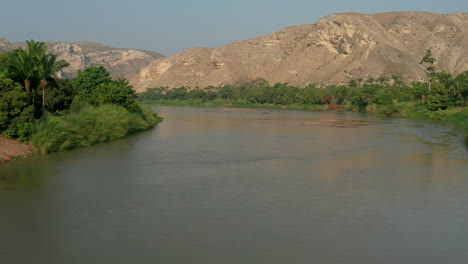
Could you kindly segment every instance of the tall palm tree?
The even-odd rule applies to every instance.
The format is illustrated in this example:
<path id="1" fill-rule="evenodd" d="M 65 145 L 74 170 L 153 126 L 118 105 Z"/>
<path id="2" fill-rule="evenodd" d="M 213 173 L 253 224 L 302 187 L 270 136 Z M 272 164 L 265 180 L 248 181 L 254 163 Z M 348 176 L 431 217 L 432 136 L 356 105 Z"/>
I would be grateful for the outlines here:
<path id="1" fill-rule="evenodd" d="M 28 54 L 25 50 L 20 48 L 14 51 L 13 51 L 11 55 L 6 58 L 4 62 L 4 65 L 7 70 L 8 74 L 15 79 L 21 80 L 24 82 L 24 86 L 27 93 L 31 93 L 31 81 L 34 76 L 35 72 L 35 65 L 33 59 Z"/>
<path id="2" fill-rule="evenodd" d="M 47 51 L 47 47 L 45 43 L 43 42 L 37 42 L 33 40 L 29 40 L 31 41 L 26 41 L 27 45 L 28 54 L 32 57 L 39 56 L 46 53 Z"/>
<path id="3" fill-rule="evenodd" d="M 23 81 L 25 89 L 28 94 L 32 93 L 31 84 L 31 80 L 39 81 L 42 89 L 42 108 L 44 111 L 46 98 L 45 91 L 49 81 L 59 70 L 70 65 L 65 61 L 57 61 L 57 56 L 52 54 L 47 54 L 47 46 L 42 42 L 37 42 L 32 40 L 30 41 L 26 41 L 27 45 L 27 51 L 20 48 L 16 49 L 3 63 L 6 67 L 8 74 L 15 79 Z M 33 105 L 35 105 L 35 95 L 33 95 Z M 36 95 L 35 89 L 33 89 Z"/>
<path id="4" fill-rule="evenodd" d="M 41 58 L 46 55 L 47 49 L 47 48 L 44 42 L 37 42 L 33 40 L 29 41 L 26 41 L 27 45 L 27 51 L 28 55 L 31 59 L 34 65 L 34 72 L 35 76 L 34 76 L 37 81 L 38 77 L 38 68 L 41 63 Z M 35 85 L 32 90 L 33 94 L 33 105 L 35 105 L 35 100 L 37 92 Z"/>
<path id="5" fill-rule="evenodd" d="M 115 84 L 126 89 L 128 91 L 129 95 L 135 95 L 135 91 L 133 86 L 131 85 L 130 84 L 128 80 L 122 77 L 119 77 L 118 79 L 114 81 Z"/>
<path id="6" fill-rule="evenodd" d="M 63 60 L 57 61 L 56 62 L 57 56 L 53 54 L 42 53 L 38 57 L 37 74 L 40 80 L 40 85 L 42 89 L 42 111 L 45 112 L 46 94 L 46 90 L 49 80 L 54 77 L 55 74 L 62 69 L 69 66 L 69 63 Z"/>
<path id="7" fill-rule="evenodd" d="M 39 58 L 45 54 L 47 50 L 45 43 L 32 40 L 30 41 L 26 41 L 27 45 L 27 50 L 23 50 L 21 47 L 13 51 L 11 55 L 6 58 L 4 64 L 8 72 L 13 78 L 23 81 L 26 92 L 31 93 L 31 82 L 37 75 L 37 67 L 39 62 Z"/>

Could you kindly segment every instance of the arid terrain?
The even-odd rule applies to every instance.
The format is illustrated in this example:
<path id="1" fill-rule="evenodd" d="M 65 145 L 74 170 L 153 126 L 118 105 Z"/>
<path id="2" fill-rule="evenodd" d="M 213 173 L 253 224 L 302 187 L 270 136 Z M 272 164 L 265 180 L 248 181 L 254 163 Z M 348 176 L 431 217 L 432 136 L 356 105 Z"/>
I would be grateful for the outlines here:
<path id="1" fill-rule="evenodd" d="M 139 73 L 140 69 L 148 65 L 156 59 L 163 57 L 160 53 L 142 50 L 117 48 L 93 42 L 84 42 L 46 42 L 49 52 L 58 55 L 58 60 L 66 60 L 70 65 L 61 72 L 61 78 L 73 78 L 77 75 L 78 71 L 90 66 L 104 66 L 111 74 L 113 78 L 123 77 L 128 79 L 132 79 Z M 12 43 L 5 39 L 0 39 L 0 52 L 10 51 L 20 47 L 25 48 L 25 43 Z"/>
<path id="2" fill-rule="evenodd" d="M 279 82 L 286 82 L 294 85 L 303 86 L 314 83 L 319 85 L 336 84 L 345 84 L 352 79 L 398 75 L 408 82 L 425 79 L 424 66 L 419 64 L 427 49 L 431 49 L 436 60 L 436 69 L 456 74 L 468 70 L 468 13 L 456 13 L 444 15 L 425 12 L 390 12 L 370 15 L 357 13 L 346 13 L 330 15 L 320 19 L 314 24 L 289 27 L 263 37 L 240 41 L 217 48 L 191 48 L 184 52 L 166 57 L 158 53 L 140 50 L 115 48 L 94 42 L 51 42 L 47 44 L 51 52 L 68 61 L 71 65 L 62 72 L 62 77 L 73 78 L 81 70 L 88 66 L 102 65 L 106 67 L 113 77 L 124 77 L 130 80 L 139 93 L 149 88 L 166 86 L 171 88 L 180 86 L 195 87 L 219 86 L 262 77 L 272 84 Z M 11 43 L 5 39 L 0 39 L 0 52 L 23 46 L 25 43 Z"/>
<path id="3" fill-rule="evenodd" d="M 425 79 L 424 67 L 419 64 L 427 49 L 431 49 L 437 61 L 436 68 L 455 74 L 468 70 L 468 13 L 458 13 L 444 15 L 422 12 L 393 12 L 372 15 L 349 13 L 329 15 L 310 25 L 289 27 L 266 36 L 237 42 L 218 48 L 193 48 L 179 54 L 158 59 L 149 65 L 142 68 L 138 76 L 131 81 L 140 92 L 152 87 L 178 87 L 182 86 L 195 87 L 215 86 L 234 83 L 240 80 L 263 78 L 273 84 L 277 82 L 287 82 L 294 85 L 303 86 L 312 83 L 324 85 L 346 83 L 350 80 L 360 78 L 400 75 L 407 81 Z"/>

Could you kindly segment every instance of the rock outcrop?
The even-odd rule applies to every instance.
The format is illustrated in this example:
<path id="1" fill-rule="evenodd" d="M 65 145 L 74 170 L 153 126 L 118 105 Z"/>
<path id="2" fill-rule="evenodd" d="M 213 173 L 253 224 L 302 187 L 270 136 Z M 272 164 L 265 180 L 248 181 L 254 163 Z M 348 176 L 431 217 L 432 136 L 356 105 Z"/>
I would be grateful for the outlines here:
<path id="1" fill-rule="evenodd" d="M 156 60 L 147 66 L 143 67 L 131 82 L 140 92 L 147 88 L 164 86 L 173 87 L 187 86 L 192 87 L 215 86 L 248 79 L 263 78 L 271 83 L 282 82 L 303 86 L 312 83 L 324 85 L 346 83 L 351 79 L 398 75 L 408 81 L 425 79 L 424 69 L 419 63 L 427 49 L 431 49 L 437 61 L 436 68 L 456 74 L 468 69 L 468 14 L 457 13 L 444 15 L 422 12 L 393 12 L 371 15 L 348 13 L 326 16 L 313 25 L 308 25 L 289 27 L 266 36 L 237 42 L 218 48 L 192 48 L 182 53 Z"/>
<path id="2" fill-rule="evenodd" d="M 70 66 L 64 69 L 60 74 L 63 78 L 75 78 L 78 72 L 89 66 L 104 66 L 110 73 L 113 78 L 124 77 L 128 79 L 133 79 L 139 73 L 140 69 L 148 65 L 156 59 L 163 57 L 161 54 L 155 52 L 133 49 L 127 49 L 117 48 L 93 42 L 46 42 L 49 52 L 58 55 L 59 60 L 65 60 L 70 63 Z M 25 43 L 11 43 L 5 39 L 0 39 L 0 52 L 6 52 L 20 47 L 25 48 Z"/>
<path id="3" fill-rule="evenodd" d="M 4 38 L 0 38 L 0 53 L 9 51 L 10 49 L 11 51 L 11 44 L 8 40 Z"/>

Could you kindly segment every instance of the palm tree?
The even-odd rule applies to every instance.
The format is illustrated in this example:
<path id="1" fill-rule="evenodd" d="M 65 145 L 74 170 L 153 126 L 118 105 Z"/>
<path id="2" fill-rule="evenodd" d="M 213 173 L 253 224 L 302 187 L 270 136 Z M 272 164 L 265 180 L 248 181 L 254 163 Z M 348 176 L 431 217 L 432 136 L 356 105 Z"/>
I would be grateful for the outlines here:
<path id="1" fill-rule="evenodd" d="M 37 42 L 33 40 L 29 41 L 26 41 L 28 49 L 28 54 L 32 57 L 39 56 L 46 53 L 47 51 L 47 47 L 44 42 Z"/>
<path id="2" fill-rule="evenodd" d="M 26 92 L 31 93 L 31 81 L 36 77 L 38 61 L 39 57 L 46 53 L 47 49 L 46 45 L 42 42 L 37 42 L 33 40 L 30 41 L 26 41 L 28 49 L 24 51 L 21 47 L 13 51 L 11 55 L 6 58 L 4 65 L 11 76 L 15 79 L 23 81 Z"/>
<path id="3" fill-rule="evenodd" d="M 65 60 L 57 61 L 57 56 L 52 54 L 48 54 L 46 45 L 42 42 L 37 42 L 32 40 L 30 41 L 26 41 L 27 45 L 27 50 L 19 48 L 12 52 L 11 56 L 8 56 L 4 63 L 8 73 L 14 79 L 23 81 L 26 92 L 30 94 L 32 90 L 31 85 L 31 80 L 39 81 L 42 89 L 42 108 L 44 111 L 46 98 L 45 91 L 49 81 L 59 70 L 70 65 Z M 36 98 L 33 94 L 33 106 Z"/>
<path id="4" fill-rule="evenodd" d="M 131 85 L 130 84 L 128 80 L 122 77 L 119 77 L 118 79 L 114 81 L 115 84 L 126 89 L 131 96 L 135 95 L 135 91 L 133 86 Z"/>
<path id="5" fill-rule="evenodd" d="M 35 65 L 32 58 L 28 54 L 25 50 L 20 48 L 12 52 L 12 54 L 5 59 L 4 65 L 7 70 L 8 74 L 12 76 L 15 79 L 21 80 L 24 82 L 24 86 L 27 93 L 31 92 L 30 85 L 31 87 L 31 81 L 34 76 L 35 72 Z"/>
<path id="6" fill-rule="evenodd" d="M 45 110 L 46 94 L 46 90 L 49 80 L 54 77 L 55 74 L 62 69 L 69 66 L 69 63 L 63 60 L 57 61 L 56 62 L 57 56 L 53 54 L 42 53 L 38 57 L 37 74 L 40 80 L 40 85 L 42 89 L 42 109 L 43 113 Z"/>

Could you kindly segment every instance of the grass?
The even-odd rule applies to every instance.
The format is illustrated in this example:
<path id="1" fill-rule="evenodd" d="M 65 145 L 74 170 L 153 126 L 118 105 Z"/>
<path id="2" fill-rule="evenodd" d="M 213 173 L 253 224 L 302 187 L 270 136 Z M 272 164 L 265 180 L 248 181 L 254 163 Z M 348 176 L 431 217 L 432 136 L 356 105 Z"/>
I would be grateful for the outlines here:
<path id="1" fill-rule="evenodd" d="M 464 131 L 464 142 L 467 147 L 468 147 L 468 108 L 466 108 L 461 111 L 455 111 L 455 112 L 448 110 L 447 111 L 445 116 L 441 117 L 441 120 L 449 122 L 453 124 L 456 128 L 463 129 Z"/>
<path id="2" fill-rule="evenodd" d="M 39 153 L 47 153 L 67 150 L 90 146 L 96 144 L 121 138 L 133 133 L 151 128 L 162 120 L 148 106 L 141 106 L 141 113 L 132 113 L 122 107 L 114 105 L 105 105 L 97 107 L 87 107 L 78 112 L 62 116 L 48 116 L 35 124 L 33 128 L 33 133 L 31 141 Z"/>
<path id="3" fill-rule="evenodd" d="M 423 120 L 435 120 L 445 122 L 453 125 L 455 129 L 464 131 L 464 142 L 467 147 L 468 145 L 468 108 L 463 108 L 431 111 L 426 108 L 421 104 L 414 103 L 410 102 L 394 102 L 393 105 L 380 106 L 378 113 L 383 116 L 405 118 Z"/>

